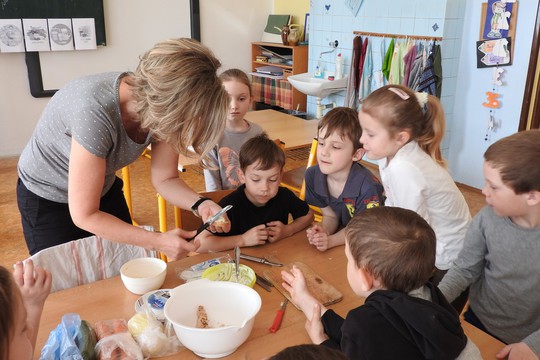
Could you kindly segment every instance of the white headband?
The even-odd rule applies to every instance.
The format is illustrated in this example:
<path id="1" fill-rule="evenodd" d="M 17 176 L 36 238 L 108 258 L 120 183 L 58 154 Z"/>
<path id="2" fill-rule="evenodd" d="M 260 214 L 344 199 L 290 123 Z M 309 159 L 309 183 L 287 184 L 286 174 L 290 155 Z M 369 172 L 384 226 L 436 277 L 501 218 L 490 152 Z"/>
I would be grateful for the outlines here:
<path id="1" fill-rule="evenodd" d="M 422 92 L 415 92 L 415 95 L 422 109 L 424 109 L 428 101 L 428 93 Z"/>

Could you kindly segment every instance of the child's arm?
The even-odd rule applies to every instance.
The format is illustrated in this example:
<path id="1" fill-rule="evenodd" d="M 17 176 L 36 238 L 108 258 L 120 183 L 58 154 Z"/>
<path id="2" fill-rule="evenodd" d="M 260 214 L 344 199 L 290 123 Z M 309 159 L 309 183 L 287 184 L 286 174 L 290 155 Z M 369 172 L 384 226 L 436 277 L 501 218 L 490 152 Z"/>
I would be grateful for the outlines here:
<path id="1" fill-rule="evenodd" d="M 327 234 L 331 234 L 335 233 L 338 228 L 339 224 L 339 220 L 337 216 L 331 208 L 329 205 L 328 207 L 322 208 L 321 207 L 322 216 L 322 220 L 321 225 L 324 229 Z"/>
<path id="2" fill-rule="evenodd" d="M 484 277 L 484 272 L 486 265 L 486 255 L 488 251 L 487 241 L 483 227 L 485 223 L 492 224 L 486 216 L 486 212 L 483 208 L 475 217 L 472 221 L 466 233 L 463 247 L 458 256 L 448 271 L 438 285 L 438 287 L 449 302 L 451 302 L 469 286 L 478 280 Z"/>
<path id="3" fill-rule="evenodd" d="M 40 319 L 43 309 L 45 301 L 50 292 L 52 283 L 52 277 L 50 272 L 40 267 L 34 267 L 33 260 L 27 259 L 24 264 L 20 261 L 14 265 L 13 277 L 21 292 L 22 297 L 27 313 L 27 323 L 31 325 L 33 330 L 31 339 L 33 348 L 35 346 L 39 327 Z"/>
<path id="4" fill-rule="evenodd" d="M 327 310 L 309 291 L 306 284 L 306 280 L 301 270 L 294 265 L 290 272 L 285 270 L 281 272 L 281 276 L 284 282 L 282 284 L 284 288 L 288 291 L 291 296 L 293 303 L 297 305 L 307 318 L 306 323 L 306 329 L 311 340 L 315 344 L 319 344 L 328 339 L 328 335 L 324 331 L 324 327 L 321 320 L 321 317 Z"/>
<path id="5" fill-rule="evenodd" d="M 294 264 L 290 272 L 285 270 L 281 271 L 282 278 L 284 282 L 282 284 L 285 290 L 286 290 L 290 293 L 293 303 L 297 305 L 307 318 L 311 319 L 313 315 L 313 306 L 317 304 L 320 305 L 321 312 L 320 313 L 321 317 L 328 309 L 318 302 L 318 300 L 310 293 L 306 283 L 305 278 L 301 270 L 296 266 Z"/>
<path id="6" fill-rule="evenodd" d="M 279 221 L 274 221 L 266 223 L 268 234 L 268 241 L 275 242 L 286 237 L 291 236 L 296 233 L 306 228 L 310 224 L 312 223 L 314 217 L 313 210 L 309 209 L 308 213 L 305 215 L 297 218 L 292 222 L 286 225 Z"/>
<path id="7" fill-rule="evenodd" d="M 334 233 L 337 229 L 339 225 L 339 220 L 333 211 L 330 207 L 321 208 L 322 214 L 322 223 L 315 224 L 306 231 L 309 243 L 313 245 L 320 251 L 325 251 L 330 248 L 344 244 L 344 230 Z"/>
<path id="8" fill-rule="evenodd" d="M 239 235 L 223 236 L 217 236 L 207 231 L 202 232 L 196 239 L 200 241 L 200 246 L 197 251 L 199 252 L 222 251 L 231 249 L 237 246 L 244 247 L 262 245 L 268 240 L 268 233 L 264 224 L 262 224 L 254 227 L 244 233 Z"/>
<path id="9" fill-rule="evenodd" d="M 301 310 L 305 315 L 307 319 L 306 324 L 306 329 L 313 343 L 319 344 L 328 339 L 329 339 L 328 335 L 324 332 L 324 328 L 320 318 L 326 311 L 328 309 L 321 304 L 312 296 L 307 287 L 304 276 L 301 270 L 294 265 L 290 272 L 288 271 L 282 271 L 283 287 L 290 293 L 292 300 Z"/>
<path id="10" fill-rule="evenodd" d="M 305 327 L 311 340 L 315 344 L 321 344 L 326 340 L 330 338 L 325 332 L 324 326 L 321 319 L 321 306 L 318 302 L 313 305 L 313 310 L 311 319 L 307 319 L 306 322 Z"/>

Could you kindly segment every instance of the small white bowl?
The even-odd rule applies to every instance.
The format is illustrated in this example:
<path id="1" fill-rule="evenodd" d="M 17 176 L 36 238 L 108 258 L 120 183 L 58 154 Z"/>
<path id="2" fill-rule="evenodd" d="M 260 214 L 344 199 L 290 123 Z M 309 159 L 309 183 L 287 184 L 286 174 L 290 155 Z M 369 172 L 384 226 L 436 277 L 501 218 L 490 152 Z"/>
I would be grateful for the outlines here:
<path id="1" fill-rule="evenodd" d="M 163 260 L 155 258 L 146 257 L 144 258 L 137 258 L 129 261 L 123 265 L 120 269 L 121 278 L 124 284 L 129 291 L 135 294 L 142 295 L 150 291 L 159 289 L 162 285 L 165 279 L 166 275 L 167 264 Z"/>
<path id="2" fill-rule="evenodd" d="M 221 358 L 233 353 L 238 347 L 244 343 L 249 336 L 253 327 L 255 318 L 261 307 L 261 299 L 259 294 L 250 287 L 237 283 L 221 281 L 211 281 L 207 279 L 199 279 L 176 287 L 170 292 L 171 296 L 165 304 L 164 313 L 166 318 L 172 323 L 178 338 L 183 345 L 200 357 L 209 358 Z M 203 305 L 208 316 L 210 328 L 196 328 L 198 305 Z"/>

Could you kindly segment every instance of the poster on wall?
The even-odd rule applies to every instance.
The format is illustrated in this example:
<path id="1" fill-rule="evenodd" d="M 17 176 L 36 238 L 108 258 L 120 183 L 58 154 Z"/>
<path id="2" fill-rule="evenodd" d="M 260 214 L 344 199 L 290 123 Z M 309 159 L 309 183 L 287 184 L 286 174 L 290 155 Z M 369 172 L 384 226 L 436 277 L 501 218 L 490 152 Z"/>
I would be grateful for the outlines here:
<path id="1" fill-rule="evenodd" d="M 477 42 L 477 68 L 481 68 L 511 65 L 511 38 L 503 38 L 496 40 L 482 40 Z"/>
<path id="2" fill-rule="evenodd" d="M 21 19 L 0 19 L 0 52 L 24 52 L 25 50 Z"/>
<path id="3" fill-rule="evenodd" d="M 76 50 L 92 50 L 97 49 L 95 26 L 94 18 L 72 18 L 73 28 L 73 32 L 75 47 Z"/>
<path id="4" fill-rule="evenodd" d="M 482 11 L 482 22 L 480 38 L 483 39 L 497 39 L 510 37 L 515 38 L 515 23 L 517 12 L 517 1 L 493 0 L 488 0 L 487 4 L 483 4 Z"/>
<path id="5" fill-rule="evenodd" d="M 49 36 L 50 38 L 51 50 L 56 51 L 65 51 L 74 50 L 73 39 L 73 35 L 72 28 L 71 19 L 48 19 Z"/>
<path id="6" fill-rule="evenodd" d="M 26 49 L 28 51 L 50 51 L 49 36 L 48 28 L 46 19 L 23 19 L 24 39 L 25 37 Z"/>
<path id="7" fill-rule="evenodd" d="M 361 6 L 362 6 L 363 0 L 345 0 L 345 5 L 351 12 L 354 17 L 356 17 L 358 13 Z"/>

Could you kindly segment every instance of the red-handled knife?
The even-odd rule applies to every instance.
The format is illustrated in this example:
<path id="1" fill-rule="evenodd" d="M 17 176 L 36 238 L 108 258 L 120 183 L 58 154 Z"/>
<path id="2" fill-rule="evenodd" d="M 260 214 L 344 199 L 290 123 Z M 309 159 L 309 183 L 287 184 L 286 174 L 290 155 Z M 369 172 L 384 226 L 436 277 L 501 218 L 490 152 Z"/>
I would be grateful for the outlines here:
<path id="1" fill-rule="evenodd" d="M 281 324 L 282 320 L 288 301 L 288 299 L 285 299 L 281 304 L 280 308 L 277 312 L 272 325 L 269 329 L 270 332 L 273 333 L 277 332 Z"/>

